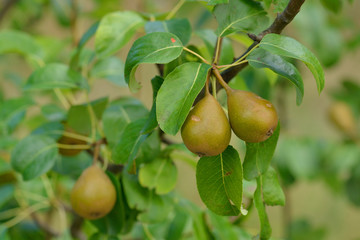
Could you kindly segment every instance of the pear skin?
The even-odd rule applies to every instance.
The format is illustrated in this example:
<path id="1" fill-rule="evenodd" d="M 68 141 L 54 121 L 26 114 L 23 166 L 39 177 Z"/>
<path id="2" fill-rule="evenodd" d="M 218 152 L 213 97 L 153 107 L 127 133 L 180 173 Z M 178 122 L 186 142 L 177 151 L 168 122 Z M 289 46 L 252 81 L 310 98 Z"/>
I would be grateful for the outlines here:
<path id="1" fill-rule="evenodd" d="M 264 141 L 270 137 L 276 128 L 278 123 L 278 117 L 275 109 L 272 103 L 251 92 L 239 90 L 227 89 L 228 103 L 228 112 L 231 128 L 238 137 L 246 142 L 255 143 Z"/>
<path id="2" fill-rule="evenodd" d="M 204 98 L 199 101 L 190 112 L 183 125 L 181 131 L 181 135 L 184 143 L 190 151 L 200 156 L 215 156 L 223 152 L 229 144 L 231 136 L 231 129 L 227 118 L 222 108 L 215 98 L 210 94 L 206 94 Z"/>
<path id="3" fill-rule="evenodd" d="M 102 169 L 95 165 L 92 165 L 83 172 L 75 184 L 71 192 L 71 203 L 74 210 L 77 214 L 86 219 L 90 219 L 91 220 L 100 218 L 106 215 L 111 211 L 115 204 L 116 200 L 116 190 L 108 176 L 107 176 Z"/>

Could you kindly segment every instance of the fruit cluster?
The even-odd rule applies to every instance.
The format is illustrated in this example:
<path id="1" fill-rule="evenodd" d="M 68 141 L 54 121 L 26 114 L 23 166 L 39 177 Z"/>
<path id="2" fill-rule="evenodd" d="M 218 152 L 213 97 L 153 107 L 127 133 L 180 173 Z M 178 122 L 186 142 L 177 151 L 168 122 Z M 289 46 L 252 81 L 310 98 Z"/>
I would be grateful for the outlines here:
<path id="1" fill-rule="evenodd" d="M 246 142 L 256 143 L 264 141 L 272 135 L 278 124 L 278 117 L 275 109 L 272 103 L 251 92 L 239 90 L 235 90 L 231 88 L 220 78 L 220 82 L 226 90 L 229 122 L 225 113 L 220 105 L 214 97 L 210 94 L 207 85 L 205 96 L 191 110 L 184 123 L 181 130 L 181 135 L 184 143 L 190 151 L 201 156 L 214 156 L 223 152 L 229 144 L 231 136 L 231 128 L 238 137 Z"/>

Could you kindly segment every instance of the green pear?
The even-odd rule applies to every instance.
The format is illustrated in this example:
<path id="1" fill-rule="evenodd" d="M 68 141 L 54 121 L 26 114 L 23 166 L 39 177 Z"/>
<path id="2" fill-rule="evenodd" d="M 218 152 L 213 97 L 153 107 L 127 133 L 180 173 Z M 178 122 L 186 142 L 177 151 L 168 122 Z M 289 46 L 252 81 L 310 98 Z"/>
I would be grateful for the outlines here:
<path id="1" fill-rule="evenodd" d="M 228 113 L 231 127 L 235 134 L 241 139 L 247 142 L 255 143 L 264 141 L 272 135 L 278 124 L 278 117 L 275 109 L 272 103 L 249 91 L 236 90 L 230 88 L 226 89 L 228 98 L 227 102 L 228 104 Z"/>
<path id="2" fill-rule="evenodd" d="M 106 215 L 111 211 L 115 204 L 116 200 L 116 190 L 108 176 L 104 172 L 102 169 L 95 165 L 92 165 L 83 172 L 75 184 L 71 192 L 71 203 L 74 211 L 83 218 L 92 220 L 100 218 Z"/>
<path id="3" fill-rule="evenodd" d="M 214 156 L 223 152 L 229 144 L 231 136 L 231 129 L 227 118 L 222 108 L 215 98 L 211 94 L 207 93 L 204 98 L 199 101 L 190 112 L 183 125 L 181 131 L 181 135 L 184 143 L 190 151 L 201 156 Z"/>

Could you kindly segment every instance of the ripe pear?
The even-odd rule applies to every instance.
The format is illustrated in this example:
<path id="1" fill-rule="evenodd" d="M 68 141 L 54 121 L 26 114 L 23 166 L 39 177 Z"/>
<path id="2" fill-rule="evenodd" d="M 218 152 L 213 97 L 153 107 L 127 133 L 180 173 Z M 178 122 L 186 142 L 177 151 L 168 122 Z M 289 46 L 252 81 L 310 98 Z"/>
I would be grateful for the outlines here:
<path id="1" fill-rule="evenodd" d="M 255 143 L 264 141 L 272 135 L 278 124 L 278 117 L 275 109 L 272 103 L 249 91 L 236 90 L 229 88 L 227 90 L 228 101 L 227 99 L 228 107 L 228 113 L 231 127 L 235 134 L 241 139 L 247 142 Z"/>
<path id="2" fill-rule="evenodd" d="M 116 190 L 108 176 L 104 173 L 102 169 L 95 165 L 93 165 L 84 170 L 84 171 L 79 178 L 75 184 L 71 192 L 71 204 L 75 212 L 83 218 L 92 220 L 100 218 L 106 215 L 111 211 L 115 204 L 116 200 Z"/>
<path id="3" fill-rule="evenodd" d="M 229 144 L 231 136 L 231 129 L 227 118 L 222 108 L 215 98 L 211 94 L 207 93 L 204 98 L 199 101 L 190 112 L 183 125 L 181 131 L 181 135 L 184 143 L 190 151 L 201 156 L 214 156 L 223 152 Z"/>
<path id="4" fill-rule="evenodd" d="M 355 118 L 351 109 L 346 103 L 342 102 L 336 102 L 330 107 L 329 112 L 329 117 L 333 124 L 341 131 L 345 133 L 349 136 L 351 137 L 355 137 L 357 130 Z"/>

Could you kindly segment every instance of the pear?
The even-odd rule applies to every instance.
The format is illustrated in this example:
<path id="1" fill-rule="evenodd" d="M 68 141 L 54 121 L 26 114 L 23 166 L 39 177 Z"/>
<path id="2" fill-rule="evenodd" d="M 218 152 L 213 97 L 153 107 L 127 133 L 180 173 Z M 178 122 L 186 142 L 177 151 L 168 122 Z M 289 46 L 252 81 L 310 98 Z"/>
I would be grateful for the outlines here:
<path id="1" fill-rule="evenodd" d="M 345 133 L 349 136 L 353 138 L 356 138 L 356 134 L 357 130 L 355 118 L 353 113 L 349 105 L 343 102 L 336 102 L 330 107 L 329 112 L 329 117 L 333 124 L 341 131 Z"/>
<path id="2" fill-rule="evenodd" d="M 87 143 L 88 142 L 78 139 L 63 135 L 57 142 L 61 144 L 72 145 L 86 145 Z M 59 153 L 63 156 L 74 156 L 78 154 L 82 151 L 84 150 L 80 149 L 71 149 L 59 148 Z M 78 133 L 64 123 L 65 131 L 68 132 L 78 134 Z"/>
<path id="3" fill-rule="evenodd" d="M 71 204 L 75 212 L 83 218 L 92 220 L 100 218 L 106 215 L 111 211 L 115 204 L 116 200 L 116 190 L 108 176 L 104 173 L 102 169 L 95 165 L 92 165 L 83 171 L 83 172 L 75 184 L 71 192 Z"/>
<path id="4" fill-rule="evenodd" d="M 272 135 L 278 124 L 278 117 L 275 109 L 272 103 L 249 91 L 236 90 L 229 88 L 226 89 L 228 100 L 227 99 L 228 106 L 228 113 L 231 127 L 235 134 L 241 139 L 247 142 L 255 143 L 264 141 Z"/>
<path id="5" fill-rule="evenodd" d="M 223 152 L 229 144 L 231 136 L 231 129 L 227 118 L 222 108 L 215 98 L 211 94 L 207 93 L 204 98 L 199 101 L 190 112 L 183 125 L 181 131 L 181 135 L 184 143 L 190 151 L 201 156 L 214 156 Z"/>

